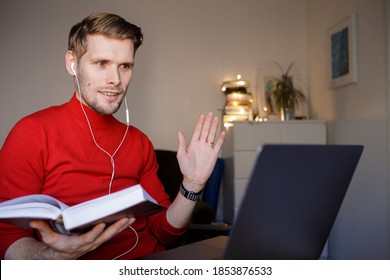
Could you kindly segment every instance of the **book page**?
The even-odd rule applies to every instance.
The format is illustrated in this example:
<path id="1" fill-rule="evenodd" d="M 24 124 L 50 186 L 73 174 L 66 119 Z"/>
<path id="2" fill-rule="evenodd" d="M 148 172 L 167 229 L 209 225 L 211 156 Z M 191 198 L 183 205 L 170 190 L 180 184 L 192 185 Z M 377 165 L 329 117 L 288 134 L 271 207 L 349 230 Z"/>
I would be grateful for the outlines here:
<path id="1" fill-rule="evenodd" d="M 18 205 L 26 203 L 42 203 L 52 205 L 57 208 L 63 210 L 69 207 L 69 206 L 52 197 L 48 195 L 42 194 L 32 194 L 34 195 L 29 195 L 9 200 L 1 203 L 0 206 L 1 207 L 9 205 Z"/>
<path id="2" fill-rule="evenodd" d="M 32 220 L 47 220 L 52 227 L 60 232 L 63 227 L 60 223 L 59 225 L 57 219 L 61 216 L 62 210 L 69 208 L 67 205 L 50 196 L 41 194 L 35 194 L 9 200 L 2 203 L 0 203 L 0 221 L 8 223 L 24 228 L 29 228 L 29 222 Z"/>

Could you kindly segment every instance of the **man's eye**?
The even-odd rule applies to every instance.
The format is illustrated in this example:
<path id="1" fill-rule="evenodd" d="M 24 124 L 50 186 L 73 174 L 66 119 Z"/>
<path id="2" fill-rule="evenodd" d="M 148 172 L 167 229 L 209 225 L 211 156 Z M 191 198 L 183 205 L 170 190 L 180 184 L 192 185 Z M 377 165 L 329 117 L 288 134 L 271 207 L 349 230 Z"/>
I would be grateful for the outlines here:
<path id="1" fill-rule="evenodd" d="M 123 64 L 122 63 L 121 68 L 126 69 L 131 69 L 132 68 L 130 64 Z"/>
<path id="2" fill-rule="evenodd" d="M 97 62 L 97 65 L 102 66 L 106 65 L 105 64 L 105 62 L 104 61 L 101 61 Z"/>

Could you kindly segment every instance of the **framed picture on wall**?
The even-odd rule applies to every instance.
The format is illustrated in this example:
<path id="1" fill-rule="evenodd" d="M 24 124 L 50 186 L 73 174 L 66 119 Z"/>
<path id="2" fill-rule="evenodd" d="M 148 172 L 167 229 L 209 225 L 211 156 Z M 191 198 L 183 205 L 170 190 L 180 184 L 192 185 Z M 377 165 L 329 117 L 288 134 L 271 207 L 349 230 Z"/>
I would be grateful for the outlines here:
<path id="1" fill-rule="evenodd" d="M 357 53 L 356 30 L 356 13 L 352 13 L 351 15 L 328 29 L 329 56 L 330 87 L 333 88 L 339 87 L 358 82 L 357 67 Z"/>

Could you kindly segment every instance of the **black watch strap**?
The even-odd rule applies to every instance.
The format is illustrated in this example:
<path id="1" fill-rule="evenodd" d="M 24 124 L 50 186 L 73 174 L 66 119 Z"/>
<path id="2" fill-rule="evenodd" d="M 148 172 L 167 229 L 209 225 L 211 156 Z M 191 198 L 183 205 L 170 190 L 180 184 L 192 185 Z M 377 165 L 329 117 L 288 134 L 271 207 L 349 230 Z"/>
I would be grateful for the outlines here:
<path id="1" fill-rule="evenodd" d="M 194 201 L 196 201 L 200 198 L 203 191 L 201 191 L 197 193 L 193 192 L 194 191 L 189 191 L 185 188 L 183 184 L 180 184 L 180 188 L 179 190 L 182 195 L 187 199 Z"/>

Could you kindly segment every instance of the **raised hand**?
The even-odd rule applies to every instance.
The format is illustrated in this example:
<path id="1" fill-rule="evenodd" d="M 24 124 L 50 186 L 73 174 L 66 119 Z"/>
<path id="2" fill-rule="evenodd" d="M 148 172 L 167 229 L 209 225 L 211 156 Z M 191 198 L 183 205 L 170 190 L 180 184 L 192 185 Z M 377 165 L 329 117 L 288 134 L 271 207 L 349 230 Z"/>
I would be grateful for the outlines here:
<path id="1" fill-rule="evenodd" d="M 206 182 L 213 170 L 220 150 L 225 138 L 225 133 L 223 130 L 218 137 L 217 133 L 219 122 L 218 118 L 210 112 L 206 115 L 200 115 L 199 117 L 189 145 L 185 136 L 180 130 L 178 134 L 179 143 L 177 156 L 180 168 L 183 175 L 183 183 L 186 188 L 191 191 L 198 192 L 202 190 Z"/>

